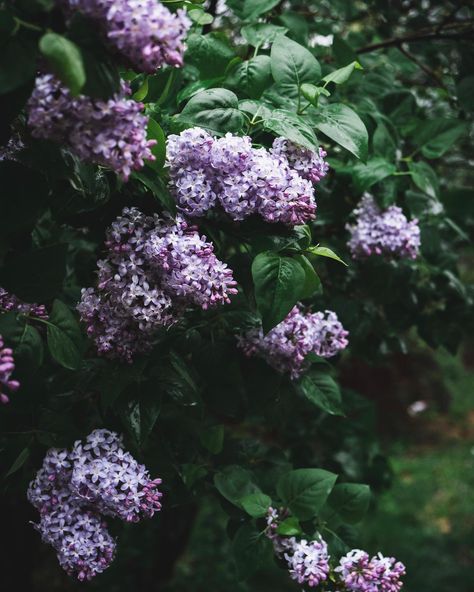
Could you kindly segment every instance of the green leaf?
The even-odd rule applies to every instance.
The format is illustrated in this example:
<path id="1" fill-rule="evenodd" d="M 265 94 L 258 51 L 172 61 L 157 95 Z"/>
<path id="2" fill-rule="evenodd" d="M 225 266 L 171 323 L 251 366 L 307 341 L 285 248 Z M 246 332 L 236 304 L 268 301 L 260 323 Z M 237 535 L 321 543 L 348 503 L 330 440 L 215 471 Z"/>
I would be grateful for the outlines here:
<path id="1" fill-rule="evenodd" d="M 30 451 L 28 447 L 26 447 L 20 452 L 18 456 L 15 460 L 6 474 L 5 477 L 6 478 L 18 471 L 24 464 L 30 456 Z"/>
<path id="2" fill-rule="evenodd" d="M 148 167 L 149 168 L 144 168 L 139 171 L 132 172 L 132 177 L 136 178 L 146 187 L 152 192 L 156 199 L 158 199 L 164 209 L 173 214 L 176 212 L 176 203 L 171 195 L 167 186 L 160 177 L 156 175 L 155 171 Z"/>
<path id="3" fill-rule="evenodd" d="M 344 521 L 351 524 L 359 522 L 365 515 L 369 507 L 371 496 L 370 488 L 368 485 L 360 484 L 345 483 L 336 485 L 329 496 L 328 502 L 338 513 Z"/>
<path id="4" fill-rule="evenodd" d="M 261 315 L 263 328 L 265 333 L 281 322 L 287 315 L 300 298 L 305 286 L 305 272 L 301 265 L 295 259 L 280 256 L 272 252 L 264 252 L 256 256 L 252 265 L 252 273 L 255 289 L 255 296 L 258 308 Z"/>
<path id="5" fill-rule="evenodd" d="M 198 8 L 187 11 L 187 13 L 191 20 L 197 24 L 202 26 L 207 25 L 212 23 L 214 19 L 212 15 Z"/>
<path id="6" fill-rule="evenodd" d="M 341 263 L 347 267 L 348 265 L 333 251 L 327 247 L 315 246 L 308 249 L 312 254 L 332 259 L 337 261 Z"/>
<path id="7" fill-rule="evenodd" d="M 353 167 L 352 172 L 353 177 L 356 190 L 362 193 L 366 191 L 375 184 L 392 175 L 396 172 L 396 166 L 393 164 L 380 157 L 375 157 L 364 163 L 358 163 Z"/>
<path id="8" fill-rule="evenodd" d="M 262 101 L 256 100 L 248 100 L 247 99 L 239 101 L 239 109 L 243 112 L 256 119 L 260 118 L 264 120 L 270 118 L 272 114 L 272 110 Z"/>
<path id="9" fill-rule="evenodd" d="M 311 150 L 317 150 L 318 146 L 317 139 L 310 125 L 300 116 L 290 111 L 282 109 L 271 110 L 271 116 L 263 122 L 264 128 L 295 143 Z"/>
<path id="10" fill-rule="evenodd" d="M 142 394 L 141 392 L 139 403 L 140 429 L 140 442 L 144 443 L 152 431 L 161 412 L 162 397 L 153 380 L 152 384 L 147 384 Z"/>
<path id="11" fill-rule="evenodd" d="M 149 118 L 147 133 L 147 138 L 155 140 L 156 144 L 151 149 L 152 154 L 155 156 L 156 161 L 148 161 L 148 165 L 155 170 L 160 171 L 164 166 L 166 159 L 166 139 L 163 131 L 160 125 L 153 119 Z"/>
<path id="12" fill-rule="evenodd" d="M 54 360 L 67 369 L 76 370 L 79 368 L 82 360 L 82 338 L 79 326 L 74 316 L 68 307 L 59 300 L 54 300 L 53 307 L 48 321 L 47 330 L 47 341 L 50 352 Z"/>
<path id="13" fill-rule="evenodd" d="M 319 112 L 312 117 L 315 127 L 331 139 L 363 161 L 367 160 L 368 150 L 368 135 L 366 127 L 358 115 L 350 108 L 343 104 L 338 103 L 334 103 L 321 108 Z"/>
<path id="14" fill-rule="evenodd" d="M 269 11 L 273 8 L 278 4 L 279 4 L 280 0 L 244 0 L 243 11 L 243 17 L 246 19 L 253 19 L 259 16 L 264 13 Z"/>
<path id="15" fill-rule="evenodd" d="M 294 536 L 301 535 L 303 532 L 299 522 L 297 518 L 293 517 L 288 517 L 278 525 L 275 533 L 286 536 Z"/>
<path id="16" fill-rule="evenodd" d="M 422 153 L 426 158 L 433 159 L 439 158 L 447 152 L 452 146 L 467 130 L 467 124 L 460 120 L 449 118 L 439 118 L 423 122 L 415 129 L 412 140 L 416 146 L 420 147 Z"/>
<path id="17" fill-rule="evenodd" d="M 246 579 L 253 575 L 263 564 L 266 559 L 271 557 L 272 551 L 272 545 L 270 540 L 251 523 L 248 523 L 241 526 L 234 537 L 232 544 L 232 553 L 236 566 L 239 579 Z"/>
<path id="18" fill-rule="evenodd" d="M 210 33 L 205 35 L 195 34 L 189 35 L 187 39 L 187 49 L 185 59 L 186 63 L 195 66 L 199 71 L 202 79 L 209 79 L 223 76 L 230 61 L 235 57 L 235 53 L 228 43 L 226 38 L 221 37 L 216 33 Z"/>
<path id="19" fill-rule="evenodd" d="M 296 390 L 311 402 L 330 415 L 344 415 L 342 409 L 341 392 L 339 386 L 329 374 L 315 368 L 311 368 L 295 384 Z"/>
<path id="20" fill-rule="evenodd" d="M 259 47 L 265 44 L 273 42 L 279 35 L 283 35 L 287 32 L 287 28 L 271 24 L 272 23 L 256 23 L 258 24 L 247 25 L 241 28 L 241 33 L 245 40 L 251 45 L 255 47 Z"/>
<path id="21" fill-rule="evenodd" d="M 419 189 L 431 197 L 437 198 L 439 194 L 439 182 L 436 174 L 432 167 L 423 161 L 411 162 L 408 165 L 411 176 L 414 183 Z"/>
<path id="22" fill-rule="evenodd" d="M 33 373 L 35 371 L 42 365 L 44 353 L 43 342 L 40 334 L 36 328 L 25 322 L 24 330 L 15 348 L 15 357 L 26 363 Z"/>
<path id="23" fill-rule="evenodd" d="M 312 264 L 304 255 L 299 255 L 295 257 L 305 271 L 305 281 L 303 289 L 300 296 L 301 299 L 311 298 L 314 294 L 322 289 L 321 281 L 314 268 Z"/>
<path id="24" fill-rule="evenodd" d="M 337 479 L 337 475 L 321 469 L 296 469 L 284 475 L 278 480 L 277 487 L 277 492 L 284 505 L 288 507 L 295 516 L 300 520 L 308 520 L 314 517 L 324 505 Z"/>
<path id="25" fill-rule="evenodd" d="M 379 156 L 389 161 L 394 161 L 396 156 L 397 143 L 392 134 L 384 123 L 379 122 L 373 136 L 373 151 L 375 156 Z"/>
<path id="26" fill-rule="evenodd" d="M 349 79 L 352 74 L 354 70 L 362 70 L 363 68 L 358 61 L 353 61 L 348 65 L 336 70 L 325 76 L 322 80 L 326 83 L 332 82 L 336 84 L 341 84 L 345 82 Z"/>
<path id="27" fill-rule="evenodd" d="M 224 76 L 219 77 L 206 80 L 199 80 L 192 83 L 184 87 L 177 95 L 176 100 L 178 104 L 182 103 L 184 101 L 189 99 L 203 90 L 213 87 L 221 86 L 221 85 L 224 80 Z"/>
<path id="28" fill-rule="evenodd" d="M 259 492 L 259 488 L 252 482 L 253 476 L 248 470 L 236 465 L 230 465 L 214 476 L 214 484 L 220 494 L 230 502 L 238 507 L 242 507 L 241 502 L 242 498 L 253 493 Z"/>
<path id="29" fill-rule="evenodd" d="M 33 80 L 36 70 L 36 50 L 33 44 L 19 39 L 15 36 L 10 39 L 7 44 L 1 47 L 0 56 L 0 95 L 10 92 L 20 87 Z"/>
<path id="30" fill-rule="evenodd" d="M 274 42 L 271 49 L 271 67 L 273 77 L 277 84 L 284 88 L 291 94 L 296 95 L 300 92 L 300 88 L 303 83 L 310 83 L 314 84 L 320 80 L 321 76 L 321 69 L 319 63 L 309 50 L 290 39 L 284 36 L 280 36 Z"/>
<path id="31" fill-rule="evenodd" d="M 179 116 L 179 120 L 191 125 L 196 125 L 217 133 L 234 132 L 238 131 L 244 126 L 244 115 L 239 111 L 237 95 L 227 89 L 219 88 L 202 91 L 191 98 L 184 108 Z"/>
<path id="32" fill-rule="evenodd" d="M 313 105 L 318 106 L 319 102 L 319 97 L 322 95 L 328 97 L 330 96 L 330 92 L 323 87 L 317 86 L 313 84 L 305 83 L 301 85 L 301 92 L 304 97 Z"/>
<path id="33" fill-rule="evenodd" d="M 56 33 L 51 32 L 46 34 L 40 39 L 39 46 L 40 50 L 47 59 L 51 68 L 55 74 L 71 91 L 73 95 L 77 95 L 83 87 L 86 81 L 86 74 L 81 51 L 77 45 L 65 37 Z"/>
<path id="34" fill-rule="evenodd" d="M 223 447 L 224 437 L 224 425 L 216 425 L 206 429 L 200 433 L 200 439 L 201 443 L 207 450 L 213 454 L 218 454 L 222 451 Z"/>
<path id="35" fill-rule="evenodd" d="M 165 392 L 177 403 L 186 407 L 192 407 L 197 405 L 201 402 L 200 391 L 196 382 L 195 374 L 193 370 L 182 356 L 171 350 L 164 366 L 160 368 L 158 379 L 159 383 Z"/>
<path id="36" fill-rule="evenodd" d="M 235 89 L 243 93 L 250 98 L 259 98 L 263 92 L 271 83 L 271 72 L 270 65 L 271 61 L 269 56 L 261 55 L 252 58 L 240 64 L 230 72 L 226 80 L 226 84 Z"/>
<path id="37" fill-rule="evenodd" d="M 145 76 L 142 82 L 136 91 L 133 95 L 133 99 L 140 102 L 144 100 L 148 94 L 149 90 L 149 80 L 148 76 Z"/>
<path id="38" fill-rule="evenodd" d="M 266 515 L 269 507 L 271 506 L 272 501 L 270 497 L 264 494 L 259 492 L 260 493 L 255 493 L 244 496 L 240 501 L 240 503 L 243 508 L 251 517 L 256 518 L 262 517 Z"/>

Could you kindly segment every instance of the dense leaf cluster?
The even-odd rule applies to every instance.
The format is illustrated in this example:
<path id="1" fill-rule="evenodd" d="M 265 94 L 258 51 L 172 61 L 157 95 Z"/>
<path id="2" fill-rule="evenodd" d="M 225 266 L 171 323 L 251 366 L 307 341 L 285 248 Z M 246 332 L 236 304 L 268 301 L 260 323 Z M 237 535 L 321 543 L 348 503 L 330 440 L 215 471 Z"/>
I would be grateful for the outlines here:
<path id="1" fill-rule="evenodd" d="M 183 7 L 192 21 L 182 68 L 166 66 L 151 74 L 136 72 L 107 45 L 97 26 L 78 11 L 68 20 L 53 0 L 0 1 L 0 188 L 0 287 L 23 301 L 45 304 L 48 315 L 0 309 L 0 336 L 14 353 L 20 389 L 0 411 L 7 511 L 15 506 L 18 524 L 30 520 L 25 497 L 27 486 L 49 447 L 68 447 L 98 427 L 124 433 L 129 450 L 164 481 L 161 515 L 133 532 L 118 523 L 122 549 L 113 566 L 95 585 L 106 591 L 153 586 L 162 590 L 286 590 L 288 576 L 276 567 L 271 543 L 263 534 L 268 506 L 286 507 L 289 516 L 278 526 L 281 536 L 323 536 L 334 559 L 358 545 L 356 525 L 367 511 L 375 493 L 388 485 L 391 471 L 377 440 L 373 406 L 338 376 L 361 361 L 378 362 L 390 353 L 407 353 L 416 339 L 454 351 L 472 328 L 472 286 L 468 284 L 469 242 L 474 224 L 471 165 L 473 104 L 472 11 L 467 2 L 430 2 L 229 0 L 225 3 L 190 1 L 163 2 L 173 11 Z M 315 152 L 322 146 L 327 153 L 331 172 L 316 186 L 317 218 L 306 225 L 269 224 L 257 215 L 236 223 L 218 208 L 192 221 L 232 270 L 239 289 L 228 304 L 211 310 L 188 310 L 172 328 L 158 332 L 151 351 L 128 363 L 100 358 L 80 323 L 76 308 L 82 288 L 96 284 L 96 261 L 103 257 L 105 234 L 124 207 L 137 207 L 147 215 L 177 215 L 166 161 L 166 137 L 197 125 L 217 137 L 230 133 L 251 136 L 254 146 L 270 149 L 276 136 Z M 38 72 L 52 72 L 75 95 L 107 100 L 127 81 L 136 101 L 144 102 L 154 157 L 125 182 L 111 170 L 81 160 L 65 146 L 32 137 L 25 110 Z M 244 356 L 236 339 L 258 323 L 267 334 L 300 302 L 311 311 L 333 310 L 349 333 L 349 350 L 329 362 L 311 354 L 309 369 L 297 381 L 275 371 L 261 358 Z M 409 219 L 418 218 L 421 231 L 421 254 L 413 260 L 376 256 L 354 261 L 347 245 L 351 214 L 367 191 L 381 208 L 398 205 Z M 197 517 L 205 544 L 179 563 Z M 21 576 L 30 585 L 35 566 Z M 214 519 L 219 539 L 208 525 Z"/>

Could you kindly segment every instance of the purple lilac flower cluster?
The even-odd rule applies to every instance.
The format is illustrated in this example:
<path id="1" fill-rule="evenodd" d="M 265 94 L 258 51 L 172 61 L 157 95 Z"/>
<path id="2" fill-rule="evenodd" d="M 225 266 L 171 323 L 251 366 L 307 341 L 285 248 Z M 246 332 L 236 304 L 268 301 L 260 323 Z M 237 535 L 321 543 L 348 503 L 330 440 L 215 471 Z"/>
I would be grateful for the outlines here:
<path id="1" fill-rule="evenodd" d="M 0 146 L 0 161 L 15 161 L 17 153 L 21 151 L 25 146 L 21 138 L 19 133 L 13 133 L 13 134 L 5 145 Z"/>
<path id="2" fill-rule="evenodd" d="M 385 557 L 380 553 L 371 558 L 365 551 L 354 549 L 340 559 L 340 564 L 335 570 L 348 590 L 352 592 L 399 592 L 403 585 L 400 579 L 405 573 L 405 566 L 401 563 L 392 558 Z"/>
<path id="3" fill-rule="evenodd" d="M 0 312 L 7 312 L 11 311 L 39 318 L 44 320 L 48 320 L 48 314 L 45 306 L 40 304 L 24 302 L 14 295 L 9 293 L 4 289 L 0 287 Z"/>
<path id="4" fill-rule="evenodd" d="M 20 386 L 19 381 L 12 379 L 11 376 L 15 368 L 15 362 L 12 349 L 4 347 L 4 342 L 2 337 L 0 334 L 0 402 L 6 405 L 9 401 L 9 397 L 4 391 L 4 389 L 8 389 L 11 393 L 17 391 Z"/>
<path id="5" fill-rule="evenodd" d="M 251 138 L 235 136 L 229 133 L 217 140 L 200 128 L 191 128 L 178 135 L 171 135 L 168 139 L 167 155 L 170 174 L 170 184 L 180 209 L 189 216 L 201 216 L 218 203 L 233 220 L 240 221 L 252 214 L 259 213 L 266 222 L 279 222 L 290 225 L 302 224 L 314 218 L 316 210 L 313 183 L 320 180 L 327 172 L 328 166 L 324 161 L 325 152 L 320 150 L 318 154 L 298 147 L 280 138 L 275 139 L 272 150 L 252 147 Z"/>
<path id="6" fill-rule="evenodd" d="M 184 38 L 191 24 L 184 10 L 179 10 L 174 14 L 156 0 L 59 0 L 69 14 L 73 14 L 76 10 L 97 21 L 110 46 L 126 60 L 137 71 L 153 74 L 159 68 L 165 64 L 177 67 L 183 66 Z"/>
<path id="7" fill-rule="evenodd" d="M 78 308 L 82 320 L 86 323 L 89 336 L 94 340 L 99 354 L 128 361 L 136 354 L 149 351 L 158 329 L 170 327 L 176 321 L 187 306 L 196 306 L 203 309 L 230 302 L 230 297 L 237 292 L 231 270 L 215 256 L 212 245 L 180 216 L 175 220 L 146 216 L 135 208 L 126 208 L 108 230 L 106 241 L 107 254 L 105 259 L 98 262 L 98 280 L 97 289 L 84 289 Z"/>
<path id="8" fill-rule="evenodd" d="M 339 321 L 336 314 L 330 311 L 311 313 L 305 313 L 300 305 L 296 305 L 282 322 L 265 335 L 261 327 L 252 329 L 238 339 L 238 344 L 247 356 L 257 355 L 263 358 L 274 368 L 282 373 L 289 373 L 292 379 L 297 379 L 307 367 L 306 358 L 310 352 L 325 358 L 332 357 L 348 345 L 348 333 Z"/>
<path id="9" fill-rule="evenodd" d="M 379 255 L 398 256 L 404 258 L 414 259 L 418 256 L 420 245 L 420 231 L 417 218 L 409 221 L 399 207 L 393 205 L 382 211 L 370 195 L 365 194 L 359 205 L 354 211 L 356 218 L 355 224 L 346 226 L 351 236 L 348 245 L 354 258 L 363 258 L 374 254 Z"/>
<path id="10" fill-rule="evenodd" d="M 291 578 L 301 584 L 305 584 L 310 587 L 314 587 L 327 580 L 330 571 L 328 550 L 326 542 L 319 536 L 314 540 L 310 541 L 303 539 L 298 540 L 294 537 L 287 537 L 279 536 L 276 532 L 279 523 L 284 517 L 285 513 L 284 509 L 280 512 L 270 506 L 267 516 L 267 524 L 266 535 L 272 541 L 276 555 L 281 558 L 285 559 L 289 572 Z"/>
<path id="11" fill-rule="evenodd" d="M 156 144 L 156 140 L 146 140 L 148 118 L 142 113 L 144 105 L 128 98 L 131 92 L 127 83 L 122 83 L 121 91 L 107 101 L 99 100 L 84 96 L 73 97 L 68 89 L 49 73 L 37 78 L 34 90 L 29 102 L 29 113 L 28 122 L 32 129 L 33 136 L 60 143 L 69 149 L 80 159 L 97 163 L 115 170 L 124 180 L 128 179 L 132 171 L 142 168 L 145 160 L 155 160 L 150 148 Z"/>
<path id="12" fill-rule="evenodd" d="M 290 576 L 300 584 L 305 584 L 310 587 L 314 587 L 327 580 L 331 572 L 327 543 L 319 535 L 312 541 L 277 535 L 278 524 L 289 514 L 285 509 L 278 510 L 270 507 L 267 514 L 267 522 L 266 535 L 273 543 L 275 554 L 286 561 Z M 359 550 L 353 550 L 341 558 L 339 564 L 333 571 L 332 578 L 350 592 L 399 592 L 402 587 L 401 577 L 405 574 L 405 566 L 393 558 L 387 558 L 380 553 L 371 558 L 366 552 Z"/>
<path id="13" fill-rule="evenodd" d="M 161 508 L 160 498 L 162 494 L 157 489 L 161 479 L 150 480 L 148 471 L 123 449 L 122 439 L 116 434 L 107 430 L 95 430 L 86 439 L 85 444 L 77 440 L 71 453 L 64 449 L 50 449 L 46 454 L 43 465 L 30 485 L 27 493 L 28 499 L 40 514 L 40 522 L 36 526 L 44 541 L 52 545 L 57 553 L 60 564 L 68 574 L 82 580 L 89 580 L 106 569 L 114 559 L 116 543 L 109 533 L 101 515 L 105 514 L 125 520 L 135 522 L 146 516 L 150 517 Z"/>
<path id="14" fill-rule="evenodd" d="M 317 183 L 328 174 L 329 165 L 325 160 L 327 153 L 320 146 L 317 153 L 312 151 L 295 145 L 283 138 L 279 137 L 274 140 L 271 152 L 276 156 L 284 156 L 295 170 L 303 177 L 309 180 L 313 183 Z"/>

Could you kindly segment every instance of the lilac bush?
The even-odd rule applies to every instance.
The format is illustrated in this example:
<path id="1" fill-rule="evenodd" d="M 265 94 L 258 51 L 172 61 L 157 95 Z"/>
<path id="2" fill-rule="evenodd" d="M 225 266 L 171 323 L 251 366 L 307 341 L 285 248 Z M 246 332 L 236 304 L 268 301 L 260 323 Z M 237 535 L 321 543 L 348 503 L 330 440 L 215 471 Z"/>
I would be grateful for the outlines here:
<path id="1" fill-rule="evenodd" d="M 98 262 L 98 278 L 97 289 L 84 289 L 78 309 L 82 319 L 86 324 L 88 335 L 94 340 L 99 354 L 131 361 L 134 355 L 149 350 L 158 329 L 171 327 L 188 307 L 192 306 L 204 309 L 229 302 L 236 289 L 231 270 L 215 256 L 212 245 L 180 216 L 175 220 L 146 216 L 135 208 L 126 208 L 107 232 L 106 247 L 106 258 Z"/>
<path id="2" fill-rule="evenodd" d="M 281 373 L 288 373 L 292 379 L 297 379 L 307 367 L 307 356 L 311 352 L 321 357 L 328 358 L 335 355 L 348 346 L 348 333 L 343 327 L 334 312 L 330 311 L 311 313 L 305 313 L 301 305 L 297 305 L 290 312 L 284 320 L 265 335 L 261 327 L 252 329 L 238 339 L 239 346 L 247 356 L 256 355 L 265 359 L 270 365 Z"/>
<path id="3" fill-rule="evenodd" d="M 418 255 L 420 246 L 420 231 L 417 218 L 409 222 L 399 206 L 390 206 L 385 210 L 380 209 L 371 195 L 363 195 L 360 205 L 353 211 L 356 218 L 355 223 L 346 225 L 350 235 L 348 246 L 354 258 L 363 258 L 372 255 L 378 255 L 395 256 L 403 258 L 415 259 Z"/>
<path id="4" fill-rule="evenodd" d="M 168 163 L 170 174 L 170 186 L 182 211 L 191 216 L 202 216 L 218 203 L 233 221 L 240 221 L 253 214 L 260 214 L 265 221 L 272 223 L 279 222 L 292 226 L 305 223 L 315 217 L 316 205 L 312 183 L 320 180 L 327 173 L 327 165 L 324 160 L 325 153 L 321 149 L 318 154 L 297 147 L 286 141 L 275 140 L 272 150 L 268 151 L 264 148 L 253 148 L 251 138 L 227 134 L 222 138 L 214 139 L 206 131 L 199 128 L 191 128 L 178 135 L 171 135 L 168 139 Z"/>
<path id="5" fill-rule="evenodd" d="M 80 580 L 89 580 L 106 569 L 114 559 L 116 544 L 108 532 L 102 515 L 112 516 L 130 522 L 136 522 L 145 517 L 151 517 L 161 509 L 161 493 L 158 489 L 161 479 L 151 479 L 146 468 L 138 463 L 123 447 L 122 438 L 117 434 L 101 428 L 90 433 L 84 442 L 76 441 L 71 453 L 63 449 L 50 449 L 44 458 L 43 465 L 30 485 L 27 494 L 29 502 L 40 512 L 40 521 L 36 526 L 44 541 L 52 545 L 57 553 L 59 562 L 68 574 L 76 577 Z"/>
<path id="6" fill-rule="evenodd" d="M 97 163 L 113 169 L 126 181 L 133 170 L 142 169 L 145 160 L 155 160 L 151 150 L 156 140 L 147 140 L 146 133 L 148 118 L 142 112 L 145 106 L 128 98 L 131 93 L 129 86 L 123 82 L 119 93 L 107 101 L 99 100 L 84 96 L 73 97 L 69 90 L 50 74 L 45 74 L 37 78 L 34 90 L 29 102 L 29 113 L 28 122 L 34 137 L 46 139 L 62 144 L 81 159 Z"/>
<path id="7" fill-rule="evenodd" d="M 97 22 L 109 44 L 131 67 L 140 72 L 146 72 L 151 74 L 164 65 L 178 67 L 183 66 L 184 38 L 191 24 L 184 10 L 179 10 L 174 15 L 165 6 L 156 0 L 59 0 L 69 14 L 79 11 Z"/>

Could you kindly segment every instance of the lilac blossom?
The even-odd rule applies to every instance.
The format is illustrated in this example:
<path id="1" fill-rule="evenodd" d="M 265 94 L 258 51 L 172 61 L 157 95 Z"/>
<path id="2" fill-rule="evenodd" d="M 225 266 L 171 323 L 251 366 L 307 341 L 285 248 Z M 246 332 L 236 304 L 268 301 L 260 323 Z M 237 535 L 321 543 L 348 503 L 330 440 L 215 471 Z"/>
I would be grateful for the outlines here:
<path id="1" fill-rule="evenodd" d="M 107 430 L 100 429 L 92 432 L 84 442 L 76 441 L 71 453 L 64 449 L 50 449 L 46 454 L 43 465 L 30 485 L 27 494 L 28 499 L 40 514 L 40 522 L 35 526 L 44 541 L 52 545 L 57 553 L 60 564 L 68 574 L 82 580 L 89 580 L 106 569 L 114 558 L 116 543 L 109 533 L 101 515 L 105 514 L 130 522 L 136 522 L 145 517 L 150 517 L 161 508 L 160 498 L 162 494 L 157 489 L 161 479 L 151 479 L 145 467 L 139 464 L 128 452 L 124 451 L 121 437 Z"/>
<path id="2" fill-rule="evenodd" d="M 281 559 L 285 559 L 291 578 L 301 584 L 305 584 L 311 587 L 316 586 L 327 579 L 330 571 L 328 550 L 326 542 L 322 539 L 320 535 L 314 540 L 310 541 L 303 539 L 298 540 L 294 537 L 281 536 L 277 532 L 278 525 L 287 517 L 288 511 L 284 509 L 277 510 L 271 506 L 267 512 L 267 527 L 265 531 L 266 536 L 272 541 L 275 554 Z"/>
<path id="3" fill-rule="evenodd" d="M 285 154 L 272 153 L 264 148 L 252 148 L 251 138 L 235 136 L 229 133 L 219 139 L 214 139 L 205 131 L 199 128 L 191 128 L 178 135 L 171 135 L 168 139 L 168 164 L 170 172 L 170 186 L 181 211 L 191 216 L 202 216 L 218 202 L 227 214 L 235 221 L 240 221 L 253 214 L 260 214 L 267 222 L 274 223 L 279 222 L 290 225 L 302 224 L 314 218 L 316 209 L 313 186 L 310 181 L 291 166 Z"/>
<path id="4" fill-rule="evenodd" d="M 137 71 L 153 74 L 157 69 L 166 64 L 180 68 L 183 64 L 184 44 L 184 38 L 191 24 L 184 10 L 179 10 L 175 13 L 170 12 L 165 6 L 156 0 L 59 0 L 69 14 L 79 11 L 97 22 L 110 46 L 119 54 Z"/>
<path id="5" fill-rule="evenodd" d="M 37 78 L 34 90 L 28 105 L 29 114 L 28 121 L 34 137 L 51 140 L 62 144 L 79 158 L 109 167 L 114 170 L 126 181 L 133 170 L 142 169 L 145 160 L 155 160 L 150 148 L 156 144 L 156 140 L 146 140 L 148 117 L 143 115 L 144 105 L 128 98 L 131 92 L 127 84 L 123 82 L 120 92 L 110 99 L 105 101 L 83 96 L 73 97 L 68 89 L 49 73 Z"/>
<path id="6" fill-rule="evenodd" d="M 27 303 L 21 300 L 16 296 L 8 292 L 4 289 L 0 287 L 0 312 L 9 312 L 11 311 L 45 320 L 49 318 L 47 310 L 45 306 L 41 304 L 31 303 Z"/>
<path id="7" fill-rule="evenodd" d="M 380 553 L 371 558 L 365 551 L 354 549 L 341 558 L 339 566 L 335 570 L 347 589 L 352 592 L 399 592 L 403 585 L 400 579 L 405 573 L 405 567 L 401 562 L 397 562 L 394 558 L 386 558 Z"/>
<path id="8" fill-rule="evenodd" d="M 291 578 L 301 584 L 305 584 L 310 587 L 315 587 L 328 578 L 329 572 L 329 558 L 327 545 L 323 539 L 319 536 L 316 540 L 308 541 L 305 539 L 297 540 L 293 537 L 289 538 L 290 549 L 283 554 L 287 562 L 289 571 Z"/>
<path id="9" fill-rule="evenodd" d="M 17 391 L 20 386 L 19 381 L 12 379 L 11 376 L 15 368 L 15 362 L 12 349 L 4 347 L 4 342 L 2 337 L 0 334 L 0 402 L 4 404 L 9 403 L 9 396 L 3 391 L 6 389 L 11 392 Z"/>
<path id="10" fill-rule="evenodd" d="M 264 358 L 268 364 L 282 373 L 288 373 L 292 379 L 297 379 L 308 366 L 307 357 L 310 352 L 325 358 L 334 356 L 348 345 L 348 333 L 343 327 L 334 312 L 330 311 L 311 313 L 306 313 L 302 310 L 301 305 L 296 305 L 282 322 L 265 335 L 261 327 L 252 329 L 238 339 L 238 344 L 247 356 L 258 356 Z"/>
<path id="11" fill-rule="evenodd" d="M 354 258 L 363 258 L 372 255 L 378 255 L 397 256 L 403 258 L 415 259 L 419 255 L 420 241 L 420 231 L 417 219 L 408 221 L 401 208 L 393 205 L 383 210 L 376 204 L 372 196 L 365 194 L 359 205 L 354 211 L 356 218 L 355 223 L 346 225 L 350 235 L 348 246 Z"/>
<path id="12" fill-rule="evenodd" d="M 17 161 L 16 157 L 17 153 L 21 151 L 25 146 L 19 133 L 13 133 L 6 144 L 0 147 L 0 161 Z"/>
<path id="13" fill-rule="evenodd" d="M 328 174 L 329 167 L 328 163 L 324 160 L 327 154 L 320 146 L 317 152 L 298 146 L 281 137 L 277 137 L 274 141 L 272 146 L 271 153 L 276 156 L 284 156 L 288 161 L 291 167 L 299 173 L 299 175 L 313 183 L 317 183 Z"/>
<path id="14" fill-rule="evenodd" d="M 175 220 L 146 216 L 134 208 L 126 208 L 108 230 L 106 242 L 107 254 L 105 259 L 98 262 L 98 281 L 97 288 L 84 289 L 78 308 L 82 320 L 86 323 L 88 335 L 94 340 L 99 354 L 131 362 L 135 354 L 148 351 L 152 346 L 158 330 L 172 326 L 188 306 L 196 306 L 205 309 L 219 304 L 228 303 L 236 290 L 231 270 L 215 256 L 212 245 L 180 216 Z"/>

